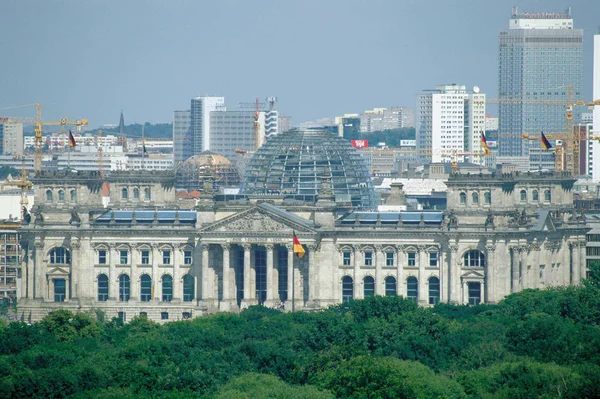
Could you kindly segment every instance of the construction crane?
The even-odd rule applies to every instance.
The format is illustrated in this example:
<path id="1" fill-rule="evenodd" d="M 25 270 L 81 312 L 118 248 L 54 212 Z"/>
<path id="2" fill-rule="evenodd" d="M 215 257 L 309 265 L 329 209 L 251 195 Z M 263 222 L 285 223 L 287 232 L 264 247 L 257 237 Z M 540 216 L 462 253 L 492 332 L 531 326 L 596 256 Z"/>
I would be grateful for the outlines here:
<path id="1" fill-rule="evenodd" d="M 27 195 L 32 187 L 32 183 L 29 181 L 27 181 L 27 176 L 25 166 L 25 157 L 21 156 L 22 163 L 21 179 L 17 180 L 8 180 L 3 184 L 10 185 L 20 187 L 22 191 L 21 194 L 20 209 L 21 207 L 21 220 L 24 220 L 26 212 L 28 208 L 28 199 Z"/>
<path id="2" fill-rule="evenodd" d="M 82 126 L 89 124 L 87 119 L 71 121 L 66 118 L 61 118 L 60 121 L 42 121 L 42 112 L 40 103 L 35 103 L 26 105 L 4 108 L 1 109 L 11 109 L 32 106 L 36 107 L 36 114 L 35 118 L 27 117 L 16 117 L 0 116 L 0 123 L 13 123 L 34 124 L 34 143 L 35 147 L 34 152 L 34 173 L 39 173 L 42 169 L 42 148 L 43 146 L 42 125 L 58 125 L 63 127 L 66 126 L 76 126 L 79 131 Z"/>

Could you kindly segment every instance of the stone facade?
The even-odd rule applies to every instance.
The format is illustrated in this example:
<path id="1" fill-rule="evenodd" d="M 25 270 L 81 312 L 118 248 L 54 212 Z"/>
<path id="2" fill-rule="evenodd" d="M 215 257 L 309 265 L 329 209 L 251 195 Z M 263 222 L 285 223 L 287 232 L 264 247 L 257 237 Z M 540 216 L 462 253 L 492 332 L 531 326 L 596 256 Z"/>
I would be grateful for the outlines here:
<path id="1" fill-rule="evenodd" d="M 496 303 L 508 294 L 528 288 L 578 284 L 585 275 L 585 235 L 588 230 L 582 218 L 572 212 L 572 178 L 554 174 L 452 175 L 448 181 L 448 210 L 428 211 L 371 212 L 354 210 L 346 203 L 337 202 L 328 189 L 313 202 L 282 196 L 245 196 L 203 195 L 191 210 L 175 199 L 173 175 L 141 173 L 137 175 L 111 175 L 107 180 L 111 187 L 111 209 L 102 209 L 100 195 L 101 179 L 96 175 L 41 175 L 34 178 L 36 202 L 31 223 L 22 227 L 24 259 L 19 315 L 25 321 L 36 321 L 57 307 L 78 311 L 103 310 L 107 317 L 120 317 L 127 320 L 142 313 L 157 321 L 174 320 L 220 311 L 236 311 L 258 303 L 287 310 L 317 309 L 367 295 L 400 295 L 410 297 L 425 306 L 441 301 L 458 304 Z M 294 232 L 306 249 L 305 256 L 298 260 L 291 247 Z M 141 196 L 134 200 L 131 194 L 138 187 Z M 144 189 L 150 190 L 150 198 L 145 202 Z M 127 199 L 122 197 L 122 189 L 128 189 Z M 67 193 L 58 199 L 60 189 Z"/>

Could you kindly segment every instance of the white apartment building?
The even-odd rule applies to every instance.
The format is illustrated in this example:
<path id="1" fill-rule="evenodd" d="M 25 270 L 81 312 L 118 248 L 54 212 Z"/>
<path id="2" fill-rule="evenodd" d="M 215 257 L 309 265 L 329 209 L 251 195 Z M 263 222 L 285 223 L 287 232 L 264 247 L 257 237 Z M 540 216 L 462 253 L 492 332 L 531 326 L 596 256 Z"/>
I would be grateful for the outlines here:
<path id="1" fill-rule="evenodd" d="M 594 35 L 594 40 L 593 44 L 594 48 L 593 55 L 593 100 L 600 100 L 600 32 Z M 593 181 L 598 182 L 600 181 L 600 141 L 594 140 L 589 140 L 590 149 L 589 153 L 590 159 L 588 163 L 588 169 Z M 594 106 L 593 113 L 593 135 L 600 136 L 600 106 Z"/>
<path id="2" fill-rule="evenodd" d="M 23 155 L 24 144 L 23 135 L 23 123 L 4 123 L 0 125 L 0 139 L 2 150 L 2 155 Z"/>
<path id="3" fill-rule="evenodd" d="M 211 127 L 210 120 L 210 113 L 214 111 L 224 111 L 226 110 L 224 97 L 212 97 L 204 96 L 191 99 L 190 122 L 190 128 L 193 151 L 192 156 L 208 150 L 212 150 L 211 145 L 211 136 L 210 131 Z"/>
<path id="4" fill-rule="evenodd" d="M 485 130 L 485 94 L 479 92 L 479 88 L 475 87 L 473 91 L 468 91 L 464 85 L 438 85 L 435 90 L 428 91 L 424 94 L 419 96 L 417 105 L 418 115 L 418 123 L 416 133 L 418 155 L 430 162 L 450 162 L 454 161 L 463 162 L 467 156 L 471 162 L 483 165 L 481 137 Z"/>
<path id="5" fill-rule="evenodd" d="M 362 114 L 360 116 L 360 129 L 361 133 L 368 133 L 376 131 L 390 130 L 399 128 L 414 127 L 414 122 L 413 111 L 405 107 L 392 107 L 391 109 L 385 108 L 374 108 L 371 110 L 367 110 Z"/>

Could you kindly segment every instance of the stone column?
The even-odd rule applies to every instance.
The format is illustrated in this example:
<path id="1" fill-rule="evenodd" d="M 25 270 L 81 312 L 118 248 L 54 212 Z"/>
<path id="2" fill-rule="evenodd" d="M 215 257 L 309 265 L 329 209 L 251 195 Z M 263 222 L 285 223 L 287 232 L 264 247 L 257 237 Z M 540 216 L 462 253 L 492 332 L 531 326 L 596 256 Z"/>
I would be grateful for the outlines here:
<path id="1" fill-rule="evenodd" d="M 561 243 L 562 263 L 561 267 L 563 274 L 563 285 L 572 285 L 572 278 L 570 264 L 570 247 L 568 242 L 565 238 Z"/>
<path id="2" fill-rule="evenodd" d="M 279 290 L 279 283 L 280 269 L 281 265 L 279 264 L 280 260 L 280 256 L 279 253 L 281 249 L 280 246 L 275 246 L 274 253 L 274 258 L 273 263 L 274 263 L 272 280 L 273 286 L 272 293 L 273 291 L 274 303 L 277 307 L 280 301 Z"/>
<path id="3" fill-rule="evenodd" d="M 178 302 L 182 300 L 182 278 L 180 266 L 180 262 L 184 262 L 183 247 L 179 247 L 178 250 L 174 249 L 172 259 L 173 266 L 172 295 L 172 302 Z"/>
<path id="4" fill-rule="evenodd" d="M 266 252 L 266 290 L 265 307 L 274 307 L 273 282 L 273 273 L 274 265 L 273 259 L 274 251 L 274 244 L 265 244 Z"/>
<path id="5" fill-rule="evenodd" d="M 208 273 L 209 263 L 209 244 L 201 244 L 202 252 L 202 260 L 201 258 L 202 266 L 201 273 L 202 295 L 202 299 L 206 301 L 206 300 L 211 299 L 209 296 L 210 290 L 209 286 L 212 286 L 212 284 L 209 284 L 209 277 Z"/>
<path id="6" fill-rule="evenodd" d="M 427 282 L 425 278 L 426 274 L 425 270 L 427 259 L 428 253 L 425 251 L 426 247 L 424 246 L 419 246 L 418 259 L 418 303 L 423 305 L 428 303 L 428 286 Z"/>
<path id="7" fill-rule="evenodd" d="M 376 251 L 375 256 L 375 295 L 385 296 L 385 292 L 384 285 L 382 279 L 382 271 L 383 263 L 385 260 L 383 250 L 381 244 L 374 247 Z"/>
<path id="8" fill-rule="evenodd" d="M 39 279 L 38 272 L 40 268 L 41 270 L 43 259 L 43 251 L 44 243 L 40 241 L 34 242 L 33 257 L 33 263 L 28 269 L 28 280 L 27 284 L 28 290 L 27 294 L 28 298 L 33 299 L 39 299 L 43 298 L 41 287 L 42 280 Z"/>
<path id="9" fill-rule="evenodd" d="M 64 302 L 69 302 L 69 301 L 71 294 L 70 284 L 70 280 L 69 276 L 65 276 L 65 297 Z"/>
<path id="10" fill-rule="evenodd" d="M 461 274 L 461 260 L 458 255 L 459 246 L 458 243 L 453 243 L 449 245 L 451 253 L 451 258 L 449 266 L 448 264 L 449 277 L 448 281 L 449 287 L 449 302 L 453 304 L 459 304 L 464 303 L 464 299 L 462 295 Z"/>
<path id="11" fill-rule="evenodd" d="M 354 247 L 353 267 L 353 299 L 362 299 L 363 296 L 360 290 L 360 263 L 364 259 L 359 259 L 361 254 L 363 253 L 361 249 Z"/>
<path id="12" fill-rule="evenodd" d="M 139 276 L 137 264 L 141 262 L 141 253 L 137 246 L 132 246 L 130 262 L 130 300 L 139 300 L 140 296 L 140 290 L 138 286 Z M 118 275 L 117 277 L 117 292 L 118 290 Z M 109 298 L 110 296 L 110 288 L 109 290 Z M 118 291 L 117 293 L 117 301 L 118 299 Z"/>
<path id="13" fill-rule="evenodd" d="M 538 242 L 532 243 L 530 248 L 531 252 L 531 267 L 529 287 L 535 289 L 540 287 L 541 283 L 540 279 L 540 275 L 541 255 L 540 246 Z"/>
<path id="14" fill-rule="evenodd" d="M 580 254 L 579 252 L 580 266 L 580 280 L 585 279 L 587 275 L 586 248 L 586 241 L 581 241 L 579 242 L 579 246 Z"/>
<path id="15" fill-rule="evenodd" d="M 404 251 L 402 247 L 398 246 L 396 250 L 396 255 L 397 265 L 396 267 L 397 275 L 396 294 L 406 297 L 406 293 L 404 290 L 405 284 L 404 267 L 406 260 L 406 256 Z"/>
<path id="16" fill-rule="evenodd" d="M 487 292 L 483 291 L 483 285 L 482 288 L 482 296 L 484 297 L 486 302 L 493 301 L 496 295 L 496 288 L 497 282 L 499 278 L 498 272 L 499 268 L 497 264 L 495 253 L 496 253 L 496 247 L 495 243 L 488 243 L 486 246 L 486 257 L 487 263 L 485 271 L 485 276 L 484 281 L 487 281 Z"/>
<path id="17" fill-rule="evenodd" d="M 523 245 L 520 252 L 521 258 L 521 289 L 530 288 L 530 280 L 531 274 L 526 272 L 530 271 L 528 259 L 529 252 L 531 249 L 529 245 Z"/>
<path id="18" fill-rule="evenodd" d="M 109 248 L 109 300 L 119 301 L 119 286 L 118 275 L 116 269 L 116 263 L 119 259 L 118 253 L 116 249 L 114 244 L 110 243 Z M 131 276 L 130 281 L 134 281 L 134 276 Z M 130 289 L 130 293 L 133 294 L 131 291 L 131 286 Z"/>
<path id="19" fill-rule="evenodd" d="M 152 276 L 151 295 L 152 295 L 151 300 L 160 301 L 161 292 L 160 287 L 159 275 L 159 271 L 158 267 L 159 263 L 162 264 L 162 251 L 160 251 L 157 244 L 152 244 L 152 273 L 151 278 Z M 130 260 L 133 261 L 133 259 Z"/>
<path id="20" fill-rule="evenodd" d="M 81 282 L 81 276 L 83 268 L 87 266 L 82 265 L 81 252 L 81 244 L 78 238 L 77 240 L 71 241 L 71 250 L 72 248 L 70 273 L 71 275 L 70 280 L 73 285 L 70 289 L 71 296 L 75 299 L 79 299 L 81 295 L 79 289 Z"/>
<path id="21" fill-rule="evenodd" d="M 244 252 L 244 296 L 241 307 L 246 308 L 249 306 L 256 304 L 255 295 L 252 295 L 251 284 L 251 252 L 252 244 L 243 244 Z"/>
<path id="22" fill-rule="evenodd" d="M 469 300 L 468 283 L 467 281 L 463 281 L 462 284 L 462 304 L 465 305 L 469 304 Z"/>
<path id="23" fill-rule="evenodd" d="M 520 247 L 514 246 L 510 250 L 512 255 L 511 258 L 511 278 L 512 282 L 511 287 L 511 293 L 515 293 L 520 291 L 520 273 L 519 269 L 520 269 L 519 265 L 520 259 Z"/>
<path id="24" fill-rule="evenodd" d="M 317 246 L 313 244 L 308 245 L 308 264 L 307 268 L 308 276 L 308 299 L 311 305 L 309 306 L 318 306 L 319 295 L 318 284 L 318 272 L 315 261 L 315 254 Z"/>
<path id="25" fill-rule="evenodd" d="M 237 308 L 236 302 L 231 287 L 231 279 L 230 256 L 230 251 L 231 247 L 229 243 L 221 244 L 223 252 L 222 264 L 223 282 L 223 291 L 222 300 L 219 304 L 219 309 L 221 310 L 228 311 Z"/>
<path id="26" fill-rule="evenodd" d="M 286 246 L 288 253 L 288 262 L 287 266 L 288 274 L 287 276 L 288 280 L 288 299 L 285 305 L 285 309 L 289 311 L 295 311 L 295 306 L 294 302 L 295 300 L 295 292 L 294 285 L 295 281 L 294 274 L 295 270 L 294 265 L 294 260 L 293 245 L 290 244 Z"/>
<path id="27" fill-rule="evenodd" d="M 580 261 L 579 246 L 579 242 L 571 242 L 572 262 L 572 284 L 575 285 L 579 284 L 581 280 L 580 271 L 580 267 L 579 263 Z"/>

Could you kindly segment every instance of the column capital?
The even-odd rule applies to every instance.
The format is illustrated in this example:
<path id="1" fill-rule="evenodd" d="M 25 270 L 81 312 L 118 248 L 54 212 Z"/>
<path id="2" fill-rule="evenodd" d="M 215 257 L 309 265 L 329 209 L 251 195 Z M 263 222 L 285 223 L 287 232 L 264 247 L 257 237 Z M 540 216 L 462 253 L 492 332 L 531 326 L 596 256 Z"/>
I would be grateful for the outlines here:
<path id="1" fill-rule="evenodd" d="M 449 247 L 450 250 L 455 253 L 458 252 L 459 246 L 456 244 L 450 244 Z"/>
<path id="2" fill-rule="evenodd" d="M 244 249 L 245 250 L 250 250 L 252 246 L 252 244 L 247 243 L 243 243 L 245 244 L 242 244 L 242 246 Z"/>
<path id="3" fill-rule="evenodd" d="M 42 250 L 44 247 L 44 242 L 42 241 L 36 241 L 34 244 L 35 248 L 38 250 Z"/>
<path id="4" fill-rule="evenodd" d="M 202 251 L 208 251 L 209 249 L 209 244 L 202 243 L 204 244 L 201 244 Z"/>
<path id="5" fill-rule="evenodd" d="M 80 249 L 81 245 L 80 240 L 78 239 L 76 240 L 71 242 L 70 244 L 72 249 Z"/>
<path id="6" fill-rule="evenodd" d="M 496 245 L 494 244 L 490 244 L 486 245 L 486 250 L 489 252 L 495 252 L 496 248 Z"/>
<path id="7" fill-rule="evenodd" d="M 374 246 L 374 247 L 377 253 L 378 252 L 382 252 L 383 250 L 383 245 L 378 245 L 380 244 Z"/>
<path id="8" fill-rule="evenodd" d="M 274 248 L 274 244 L 270 243 L 264 245 L 267 250 L 272 251 Z"/>
<path id="9" fill-rule="evenodd" d="M 229 251 L 231 247 L 231 244 L 229 243 L 222 243 L 224 244 L 220 244 L 224 252 L 225 251 Z"/>

